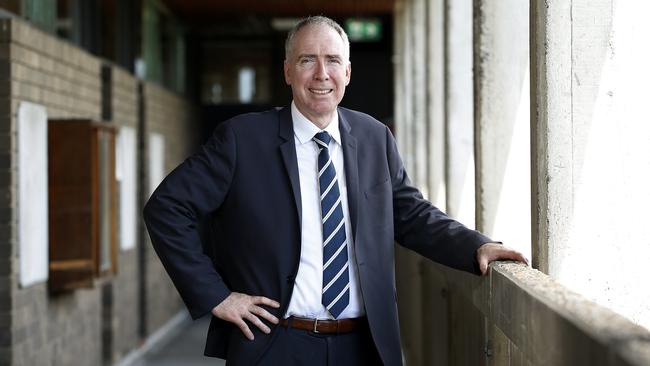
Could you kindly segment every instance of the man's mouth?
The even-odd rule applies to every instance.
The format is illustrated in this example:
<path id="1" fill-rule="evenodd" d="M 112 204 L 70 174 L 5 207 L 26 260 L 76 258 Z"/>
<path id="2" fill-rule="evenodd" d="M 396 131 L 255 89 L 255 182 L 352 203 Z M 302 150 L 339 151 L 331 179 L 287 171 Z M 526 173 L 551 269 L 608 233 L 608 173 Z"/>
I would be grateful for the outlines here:
<path id="1" fill-rule="evenodd" d="M 312 93 L 318 95 L 325 95 L 330 93 L 334 90 L 332 89 L 325 89 L 309 88 L 308 90 Z"/>

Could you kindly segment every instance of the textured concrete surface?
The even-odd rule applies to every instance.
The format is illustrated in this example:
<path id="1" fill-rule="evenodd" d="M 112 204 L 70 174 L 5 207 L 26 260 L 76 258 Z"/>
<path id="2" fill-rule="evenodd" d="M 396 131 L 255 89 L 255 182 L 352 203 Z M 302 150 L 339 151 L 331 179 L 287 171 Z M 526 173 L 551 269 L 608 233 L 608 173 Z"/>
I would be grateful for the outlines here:
<path id="1" fill-rule="evenodd" d="M 395 65 L 397 96 L 395 103 L 395 132 L 398 146 L 408 172 L 412 180 L 417 178 L 417 163 L 418 146 L 422 148 L 422 139 L 418 140 L 416 128 L 423 128 L 423 105 L 415 106 L 423 99 L 415 97 L 420 92 L 415 86 L 422 87 L 416 79 L 423 71 L 423 49 L 422 45 L 423 37 L 417 37 L 423 32 L 422 24 L 416 22 L 421 19 L 416 12 L 416 3 L 422 4 L 418 1 L 397 2 L 394 17 L 396 31 L 394 40 L 396 53 L 395 58 L 399 62 Z M 400 324 L 404 357 L 410 364 L 419 365 L 422 346 L 421 330 L 422 326 L 420 316 L 422 312 L 421 305 L 421 274 L 419 270 L 419 263 L 421 259 L 416 254 L 398 246 L 395 251 L 396 273 L 396 284 L 399 309 Z"/>
<path id="2" fill-rule="evenodd" d="M 438 270 L 447 278 L 454 304 L 450 304 L 452 321 L 450 351 L 450 360 L 460 356 L 454 354 L 463 351 L 452 346 L 456 343 L 465 343 L 473 347 L 473 352 L 477 352 L 476 338 L 481 336 L 480 332 L 468 332 L 466 327 L 453 325 L 453 318 L 460 319 L 455 313 L 473 313 L 467 309 L 478 309 L 487 323 L 487 337 L 484 344 L 488 364 L 503 365 L 513 364 L 549 366 L 578 365 L 614 365 L 645 366 L 650 365 L 650 332 L 618 314 L 591 301 L 585 297 L 568 289 L 540 271 L 515 263 L 502 262 L 492 266 L 489 278 L 479 278 L 438 266 Z"/>
<path id="3" fill-rule="evenodd" d="M 650 48 L 641 36 L 650 32 L 650 25 L 643 16 L 650 10 L 650 3 L 608 0 L 538 1 L 533 10 L 533 56 L 537 71 L 532 75 L 535 107 L 532 124 L 536 141 L 534 200 L 537 204 L 535 232 L 538 268 L 566 286 L 650 329 L 650 306 L 647 282 L 632 279 L 648 277 L 645 269 L 650 259 L 650 243 L 644 230 L 650 217 L 647 208 L 650 203 L 650 183 L 648 146 L 650 142 L 650 126 L 647 122 L 647 109 L 649 74 L 645 71 L 650 60 Z M 614 272 L 603 268 L 617 268 Z"/>
<path id="4" fill-rule="evenodd" d="M 428 19 L 427 24 L 428 28 L 427 47 L 428 51 L 427 60 L 427 104 L 428 108 L 426 121 L 427 125 L 428 173 L 427 182 L 429 193 L 427 198 L 438 208 L 446 211 L 446 167 L 445 144 L 446 140 L 445 133 L 445 106 L 446 102 L 445 93 L 445 0 L 440 0 L 427 1 L 427 13 Z"/>
<path id="5" fill-rule="evenodd" d="M 533 196 L 537 209 L 531 211 L 534 216 L 533 237 L 537 239 L 533 244 L 533 265 L 546 273 L 552 273 L 555 264 L 561 261 L 555 249 L 566 246 L 570 228 L 573 197 L 572 173 L 572 101 L 571 97 L 572 79 L 572 39 L 566 35 L 571 34 L 571 3 L 563 0 L 534 1 L 532 23 L 532 59 L 531 88 L 534 106 L 531 114 L 533 133 L 532 150 L 535 155 L 532 161 Z"/>
<path id="6" fill-rule="evenodd" d="M 473 228 L 475 224 L 475 178 L 474 155 L 474 113 L 473 60 L 473 2 L 469 0 L 447 2 L 446 17 L 446 87 L 446 110 L 447 204 L 447 213 L 467 226 Z"/>
<path id="7" fill-rule="evenodd" d="M 474 55 L 475 65 L 475 96 L 477 203 L 477 228 L 496 240 L 502 241 L 530 258 L 531 243 L 530 134 L 530 116 L 528 2 L 516 0 L 490 1 L 483 0 L 475 3 L 475 46 L 479 51 Z"/>

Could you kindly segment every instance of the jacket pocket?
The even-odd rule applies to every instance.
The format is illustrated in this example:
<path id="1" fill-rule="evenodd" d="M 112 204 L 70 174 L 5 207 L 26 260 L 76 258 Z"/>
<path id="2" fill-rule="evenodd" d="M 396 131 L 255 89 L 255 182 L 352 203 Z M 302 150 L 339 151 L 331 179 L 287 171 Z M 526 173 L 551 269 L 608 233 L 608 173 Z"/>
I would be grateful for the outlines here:
<path id="1" fill-rule="evenodd" d="M 367 199 L 369 199 L 374 196 L 384 193 L 384 194 L 388 194 L 390 191 L 390 178 L 387 177 L 386 179 L 379 183 L 375 184 L 374 184 L 369 188 L 364 191 L 364 193 Z"/>

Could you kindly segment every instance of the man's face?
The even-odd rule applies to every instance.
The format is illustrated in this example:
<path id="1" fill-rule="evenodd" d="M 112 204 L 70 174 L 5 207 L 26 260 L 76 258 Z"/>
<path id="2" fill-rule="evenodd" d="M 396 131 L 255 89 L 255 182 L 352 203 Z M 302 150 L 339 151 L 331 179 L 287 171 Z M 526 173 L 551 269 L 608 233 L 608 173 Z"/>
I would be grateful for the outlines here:
<path id="1" fill-rule="evenodd" d="M 294 35 L 291 53 L 284 62 L 284 71 L 286 83 L 291 86 L 294 101 L 299 111 L 309 119 L 323 129 L 330 121 L 344 95 L 345 89 L 349 82 L 351 70 L 346 53 L 346 48 L 342 38 L 334 29 L 325 25 L 311 25 L 304 28 Z"/>

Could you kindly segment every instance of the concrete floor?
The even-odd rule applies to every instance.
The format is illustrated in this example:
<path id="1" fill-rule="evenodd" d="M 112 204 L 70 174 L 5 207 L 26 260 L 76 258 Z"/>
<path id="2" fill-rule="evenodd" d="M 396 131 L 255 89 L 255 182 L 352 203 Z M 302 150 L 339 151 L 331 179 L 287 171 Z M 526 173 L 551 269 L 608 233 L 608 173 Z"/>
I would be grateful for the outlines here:
<path id="1" fill-rule="evenodd" d="M 204 344 L 210 317 L 205 317 L 190 323 L 190 322 L 168 340 L 154 347 L 138 362 L 134 363 L 134 366 L 220 366 L 225 365 L 225 361 L 217 358 L 210 358 L 203 356 Z"/>

